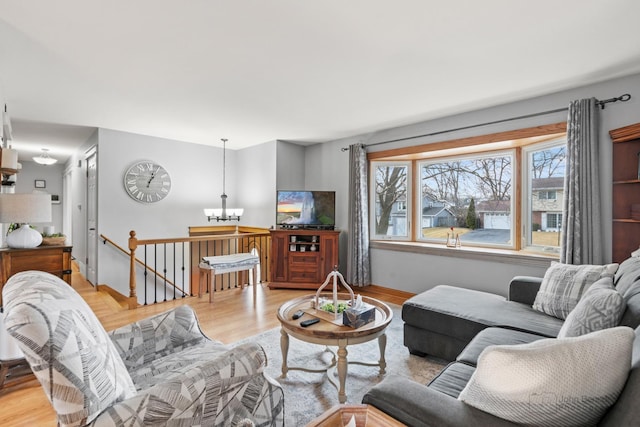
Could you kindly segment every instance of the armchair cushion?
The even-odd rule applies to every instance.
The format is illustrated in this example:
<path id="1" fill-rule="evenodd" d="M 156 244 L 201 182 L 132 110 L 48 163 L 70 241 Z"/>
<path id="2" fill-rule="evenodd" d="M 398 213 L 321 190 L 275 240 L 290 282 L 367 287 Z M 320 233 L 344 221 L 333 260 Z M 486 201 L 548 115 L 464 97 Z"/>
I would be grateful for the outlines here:
<path id="1" fill-rule="evenodd" d="M 56 276 L 33 271 L 15 274 L 3 289 L 7 330 L 18 341 L 19 345 L 57 414 L 60 426 L 79 426 L 90 422 L 106 409 L 115 403 L 135 395 L 136 389 L 126 368 L 112 342 L 93 312 L 79 295 L 71 287 Z"/>
<path id="2" fill-rule="evenodd" d="M 275 414 L 282 411 L 282 393 L 279 386 L 261 374 L 266 363 L 266 356 L 263 349 L 255 343 L 247 343 L 226 351 L 225 346 L 205 347 L 192 347 L 175 355 L 166 356 L 156 365 L 163 368 L 165 372 L 156 372 L 155 376 L 138 375 L 140 391 L 137 395 L 111 406 L 90 425 L 96 427 L 124 425 L 134 427 L 153 425 L 186 426 L 212 426 L 235 425 L 244 419 L 250 419 L 257 425 L 271 425 Z M 272 405 L 258 405 L 263 398 L 268 401 L 273 398 L 277 409 L 271 412 Z M 114 420 L 121 420 L 123 424 L 116 424 Z"/>
<path id="3" fill-rule="evenodd" d="M 211 340 L 204 335 L 200 329 L 195 313 L 191 307 L 184 305 L 174 309 L 127 325 L 109 332 L 111 339 L 129 371 L 133 371 L 142 366 L 150 363 L 164 356 L 178 352 L 190 347 L 195 346 L 214 343 L 222 345 L 221 343 Z"/>

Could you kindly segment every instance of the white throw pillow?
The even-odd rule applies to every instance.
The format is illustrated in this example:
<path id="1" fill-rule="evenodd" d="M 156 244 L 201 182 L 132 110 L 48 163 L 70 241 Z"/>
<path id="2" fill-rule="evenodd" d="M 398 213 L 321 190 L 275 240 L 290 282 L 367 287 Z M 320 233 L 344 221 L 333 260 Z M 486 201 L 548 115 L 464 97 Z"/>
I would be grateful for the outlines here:
<path id="1" fill-rule="evenodd" d="M 530 426 L 594 426 L 617 399 L 625 384 L 630 370 L 634 331 L 628 327 L 616 327 L 573 338 L 557 339 L 545 339 L 522 345 L 489 346 L 481 353 L 476 370 L 458 398 L 471 406 L 501 418 Z"/>
<path id="2" fill-rule="evenodd" d="M 610 264 L 602 266 L 598 265 L 578 265 L 562 264 L 554 261 L 547 270 L 533 304 L 533 308 L 544 313 L 564 320 L 575 307 L 586 289 L 603 276 L 613 276 L 618 268 L 619 264 Z"/>
<path id="3" fill-rule="evenodd" d="M 569 314 L 559 332 L 558 338 L 575 337 L 599 330 L 610 328 L 618 326 L 626 307 L 626 303 L 622 297 L 613 286 L 613 279 L 610 275 L 600 279 L 590 286 L 584 294 L 574 309 Z"/>

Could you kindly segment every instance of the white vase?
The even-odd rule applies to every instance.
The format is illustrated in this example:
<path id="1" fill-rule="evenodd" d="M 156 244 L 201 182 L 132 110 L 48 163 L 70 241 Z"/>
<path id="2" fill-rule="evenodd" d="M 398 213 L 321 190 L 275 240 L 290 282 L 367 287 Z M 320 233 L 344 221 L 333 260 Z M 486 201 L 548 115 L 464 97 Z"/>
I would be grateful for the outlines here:
<path id="1" fill-rule="evenodd" d="M 8 234 L 6 241 L 7 245 L 11 248 L 34 248 L 38 246 L 42 243 L 42 235 L 37 230 L 33 229 L 27 224 L 23 224 L 20 228 Z"/>

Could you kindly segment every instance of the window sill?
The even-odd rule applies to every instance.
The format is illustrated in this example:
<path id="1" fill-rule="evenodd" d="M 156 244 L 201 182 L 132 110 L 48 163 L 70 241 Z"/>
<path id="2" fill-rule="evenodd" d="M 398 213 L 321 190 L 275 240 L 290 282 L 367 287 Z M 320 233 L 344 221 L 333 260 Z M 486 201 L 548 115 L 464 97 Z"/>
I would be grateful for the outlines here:
<path id="1" fill-rule="evenodd" d="M 558 256 L 532 252 L 487 248 L 464 247 L 458 248 L 448 248 L 443 245 L 431 244 L 427 243 L 388 241 L 370 241 L 370 248 L 375 249 L 387 250 L 449 257 L 501 263 L 512 264 L 541 268 L 548 268 L 551 261 L 558 261 Z"/>

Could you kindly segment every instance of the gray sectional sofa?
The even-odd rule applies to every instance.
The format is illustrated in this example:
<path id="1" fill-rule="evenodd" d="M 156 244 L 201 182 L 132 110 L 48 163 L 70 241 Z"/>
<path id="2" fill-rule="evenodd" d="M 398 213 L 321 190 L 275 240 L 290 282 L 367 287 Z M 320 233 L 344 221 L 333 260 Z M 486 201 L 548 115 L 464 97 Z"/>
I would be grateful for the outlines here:
<path id="1" fill-rule="evenodd" d="M 438 286 L 410 299 L 403 305 L 402 316 L 404 323 L 404 343 L 412 354 L 423 356 L 430 355 L 450 361 L 449 365 L 426 386 L 398 376 L 387 378 L 368 392 L 362 400 L 410 426 L 512 426 L 519 425 L 474 408 L 458 398 L 476 370 L 478 359 L 483 350 L 491 345 L 525 344 L 546 338 L 556 338 L 564 321 L 531 308 L 543 279 L 528 277 L 516 277 L 511 282 L 507 298 L 488 293 L 447 286 Z M 635 329 L 630 374 L 620 395 L 597 425 L 611 427 L 640 425 L 640 305 L 640 258 L 632 257 L 621 263 L 614 277 L 614 286 L 627 304 L 620 324 Z"/>

